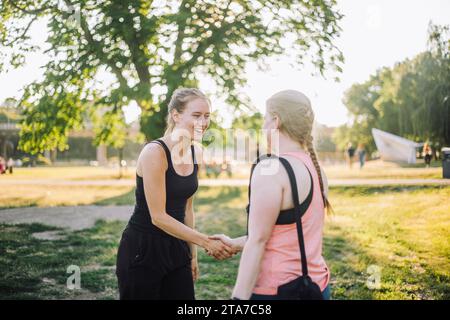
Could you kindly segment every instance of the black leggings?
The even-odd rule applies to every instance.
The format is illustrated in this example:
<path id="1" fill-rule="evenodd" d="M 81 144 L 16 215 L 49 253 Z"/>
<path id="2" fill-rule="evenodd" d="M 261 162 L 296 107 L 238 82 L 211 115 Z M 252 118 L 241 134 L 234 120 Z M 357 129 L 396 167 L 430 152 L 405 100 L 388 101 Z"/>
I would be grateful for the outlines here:
<path id="1" fill-rule="evenodd" d="M 146 275 L 142 273 L 128 276 L 134 280 L 129 282 L 118 274 L 119 290 L 121 300 L 194 300 L 195 298 L 192 276 L 190 265 L 185 266 L 173 271 L 161 278 L 155 278 L 150 274 Z"/>
<path id="2" fill-rule="evenodd" d="M 146 237 L 133 229 L 127 228 L 122 236 L 118 252 L 116 273 L 118 280 L 119 291 L 121 300 L 195 300 L 193 280 L 190 261 L 170 270 L 161 267 L 158 263 L 161 257 L 156 256 L 152 256 L 152 252 L 142 252 L 142 239 Z M 142 259 L 138 258 L 141 255 L 146 256 Z"/>

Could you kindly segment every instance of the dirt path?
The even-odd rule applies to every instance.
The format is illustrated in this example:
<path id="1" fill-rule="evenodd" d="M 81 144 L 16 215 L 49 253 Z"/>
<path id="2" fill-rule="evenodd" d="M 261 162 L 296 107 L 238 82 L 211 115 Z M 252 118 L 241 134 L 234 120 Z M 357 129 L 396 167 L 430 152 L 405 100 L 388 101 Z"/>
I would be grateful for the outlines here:
<path id="1" fill-rule="evenodd" d="M 39 223 L 52 226 L 59 227 L 71 230 L 80 230 L 93 227 L 96 221 L 102 219 L 108 221 L 118 220 L 127 221 L 132 213 L 134 206 L 69 206 L 65 207 L 50 207 L 46 208 L 32 207 L 17 208 L 0 210 L 0 223 L 14 224 L 27 223 Z"/>

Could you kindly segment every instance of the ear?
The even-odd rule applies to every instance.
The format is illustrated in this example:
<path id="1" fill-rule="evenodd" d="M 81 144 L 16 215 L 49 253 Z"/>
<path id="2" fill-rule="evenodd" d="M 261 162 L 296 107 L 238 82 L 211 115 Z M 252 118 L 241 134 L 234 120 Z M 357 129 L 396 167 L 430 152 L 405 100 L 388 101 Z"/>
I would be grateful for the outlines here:
<path id="1" fill-rule="evenodd" d="M 274 117 L 275 125 L 275 129 L 277 129 L 277 131 L 280 127 L 280 120 L 278 116 L 276 116 Z"/>
<path id="2" fill-rule="evenodd" d="M 178 122 L 180 118 L 180 113 L 176 110 L 174 109 L 171 114 L 171 116 L 175 123 L 179 123 Z"/>

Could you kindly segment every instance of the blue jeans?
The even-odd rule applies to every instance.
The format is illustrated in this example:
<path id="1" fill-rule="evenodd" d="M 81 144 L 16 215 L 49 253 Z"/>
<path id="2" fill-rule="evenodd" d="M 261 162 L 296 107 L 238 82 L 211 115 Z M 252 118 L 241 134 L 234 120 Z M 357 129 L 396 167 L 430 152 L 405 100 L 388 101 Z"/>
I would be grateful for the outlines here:
<path id="1" fill-rule="evenodd" d="M 329 283 L 322 293 L 324 300 L 331 300 L 331 287 Z"/>
<path id="2" fill-rule="evenodd" d="M 276 295 L 266 295 L 256 294 L 252 294 L 250 300 L 280 300 L 280 298 Z M 323 299 L 326 300 L 331 300 L 331 287 L 329 283 L 326 288 L 322 291 Z"/>
<path id="3" fill-rule="evenodd" d="M 364 166 L 365 162 L 365 154 L 360 154 L 359 156 L 360 168 L 362 168 Z"/>

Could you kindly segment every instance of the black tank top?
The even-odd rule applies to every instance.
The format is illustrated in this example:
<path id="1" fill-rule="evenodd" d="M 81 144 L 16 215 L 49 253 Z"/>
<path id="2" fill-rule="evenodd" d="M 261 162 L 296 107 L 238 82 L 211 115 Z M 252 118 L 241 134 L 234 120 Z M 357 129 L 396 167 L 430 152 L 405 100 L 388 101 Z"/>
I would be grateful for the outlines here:
<path id="1" fill-rule="evenodd" d="M 158 139 L 149 143 L 158 143 L 164 148 L 168 164 L 168 168 L 165 173 L 166 193 L 166 212 L 171 216 L 184 224 L 185 213 L 187 201 L 198 189 L 198 179 L 197 175 L 198 169 L 198 165 L 195 157 L 194 146 L 191 145 L 192 156 L 194 169 L 190 175 L 184 176 L 177 174 L 173 166 L 170 151 L 166 144 L 162 140 Z M 130 219 L 129 224 L 140 231 L 164 235 L 170 236 L 159 228 L 152 224 L 148 206 L 145 196 L 144 189 L 143 178 L 136 174 L 136 189 L 135 194 L 136 202 L 133 214 Z"/>

